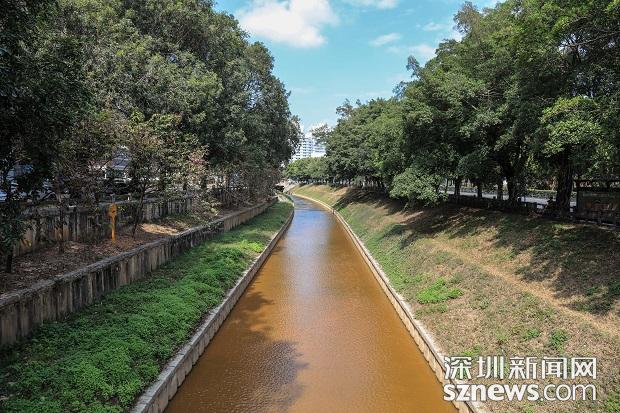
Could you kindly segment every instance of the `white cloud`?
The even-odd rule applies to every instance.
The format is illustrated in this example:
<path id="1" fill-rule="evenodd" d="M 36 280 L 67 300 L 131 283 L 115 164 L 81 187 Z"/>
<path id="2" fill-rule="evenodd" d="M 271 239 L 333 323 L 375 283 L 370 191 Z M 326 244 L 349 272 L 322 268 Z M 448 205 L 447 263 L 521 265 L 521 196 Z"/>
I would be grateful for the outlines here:
<path id="1" fill-rule="evenodd" d="M 390 9 L 395 8 L 398 4 L 399 0 L 345 0 L 347 3 L 358 6 L 369 7 L 375 7 L 379 9 Z"/>
<path id="2" fill-rule="evenodd" d="M 433 22 L 431 22 L 423 26 L 423 30 L 431 32 L 436 31 L 444 31 L 449 30 L 451 29 L 451 25 L 444 24 Z"/>
<path id="3" fill-rule="evenodd" d="M 402 36 L 400 34 L 396 33 L 390 33 L 378 37 L 370 41 L 370 45 L 376 47 L 378 47 L 400 40 Z"/>
<path id="4" fill-rule="evenodd" d="M 387 49 L 390 53 L 397 54 L 403 54 L 407 53 L 407 49 L 405 46 L 399 45 L 395 45 L 387 48 Z"/>
<path id="5" fill-rule="evenodd" d="M 319 47 L 326 42 L 326 37 L 320 32 L 325 25 L 334 25 L 338 23 L 338 19 L 328 0 L 253 0 L 250 6 L 240 10 L 236 13 L 239 19 L 242 28 L 255 36 L 301 48 Z"/>
<path id="6" fill-rule="evenodd" d="M 415 45 L 407 47 L 408 46 L 398 45 L 390 46 L 387 50 L 392 53 L 402 55 L 409 54 L 407 55 L 412 55 L 423 65 L 429 60 L 435 57 L 436 48 L 429 44 L 423 43 L 421 44 Z"/>
<path id="7" fill-rule="evenodd" d="M 436 48 L 433 46 L 426 44 L 419 44 L 413 46 L 409 48 L 410 51 L 417 60 L 422 64 L 426 63 L 427 61 L 431 59 L 435 56 Z"/>

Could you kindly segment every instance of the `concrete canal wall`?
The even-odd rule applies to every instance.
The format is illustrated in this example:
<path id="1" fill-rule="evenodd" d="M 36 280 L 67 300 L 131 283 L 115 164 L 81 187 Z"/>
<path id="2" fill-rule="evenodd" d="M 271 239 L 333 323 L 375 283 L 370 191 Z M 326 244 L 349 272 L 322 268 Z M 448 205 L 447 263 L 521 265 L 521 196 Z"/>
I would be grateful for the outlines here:
<path id="1" fill-rule="evenodd" d="M 258 256 L 232 289 L 228 292 L 223 302 L 216 308 L 210 312 L 187 344 L 179 350 L 176 354 L 166 365 L 156 381 L 151 385 L 139 399 L 132 410 L 132 413 L 162 413 L 187 376 L 223 323 L 237 302 L 271 253 L 273 249 L 291 223 L 295 212 L 291 211 L 287 221 L 278 232 L 272 238 L 263 252 Z"/>
<path id="2" fill-rule="evenodd" d="M 17 291 L 0 296 L 0 347 L 10 346 L 20 339 L 29 336 L 36 326 L 46 321 L 58 320 L 99 300 L 107 293 L 120 287 L 141 279 L 167 262 L 175 258 L 199 244 L 213 237 L 216 233 L 228 231 L 262 213 L 268 208 L 276 203 L 278 199 L 274 198 L 261 204 L 228 215 L 200 227 L 194 228 L 173 236 L 167 237 L 95 263 L 81 269 L 40 282 L 29 288 Z"/>
<path id="3" fill-rule="evenodd" d="M 457 381 L 445 379 L 444 357 L 440 352 L 437 345 L 421 323 L 416 319 L 407 301 L 394 290 L 379 263 L 373 258 L 371 254 L 343 217 L 332 207 L 321 201 L 301 195 L 294 195 L 299 197 L 316 203 L 333 212 L 337 219 L 342 224 L 353 241 L 356 247 L 370 268 L 375 278 L 398 314 L 401 320 L 411 336 L 414 340 L 441 384 L 458 384 Z M 455 407 L 458 409 L 459 413 L 481 413 L 485 411 L 482 407 L 472 403 L 454 402 Z"/>

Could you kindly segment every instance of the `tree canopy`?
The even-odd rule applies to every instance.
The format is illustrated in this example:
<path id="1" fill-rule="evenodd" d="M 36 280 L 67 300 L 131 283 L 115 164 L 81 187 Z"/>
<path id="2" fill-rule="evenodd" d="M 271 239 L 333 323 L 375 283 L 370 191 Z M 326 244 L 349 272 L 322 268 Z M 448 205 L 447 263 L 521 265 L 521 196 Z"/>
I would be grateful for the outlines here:
<path id="1" fill-rule="evenodd" d="M 509 201 L 516 201 L 528 185 L 556 189 L 557 204 L 566 210 L 569 206 L 574 178 L 616 176 L 620 171 L 619 108 L 620 52 L 620 3 L 614 1 L 506 0 L 492 8 L 478 9 L 468 1 L 455 16 L 455 28 L 463 35 L 461 40 L 446 40 L 439 45 L 435 56 L 423 68 L 413 56 L 409 57 L 407 66 L 413 78 L 395 88 L 395 96 L 389 100 L 377 99 L 354 105 L 347 102 L 337 110 L 340 117 L 337 124 L 326 136 L 328 173 L 332 181 L 380 178 L 392 196 L 432 203 L 442 199 L 441 186 L 450 180 L 458 193 L 462 181 L 469 181 L 481 189 L 494 187 L 502 197 L 506 182 Z"/>
<path id="2" fill-rule="evenodd" d="M 101 181 L 101 176 L 89 176 L 88 184 L 74 185 L 120 152 L 128 154 L 133 191 L 137 193 L 156 181 L 159 190 L 188 187 L 203 180 L 189 179 L 188 171 L 200 169 L 224 177 L 227 182 L 250 187 L 256 197 L 276 180 L 282 164 L 290 158 L 300 136 L 298 121 L 289 110 L 287 89 L 273 74 L 273 58 L 264 44 L 251 42 L 231 15 L 215 11 L 211 1 L 199 0 L 2 0 L 0 23 L 0 190 L 7 201 L 0 203 L 2 255 L 6 255 L 24 230 L 21 215 L 24 203 L 37 199 L 50 182 L 56 195 L 67 193 L 78 200 L 89 195 L 75 188 L 90 188 L 95 194 L 102 190 L 89 184 Z M 76 158 L 89 168 L 79 168 Z"/>

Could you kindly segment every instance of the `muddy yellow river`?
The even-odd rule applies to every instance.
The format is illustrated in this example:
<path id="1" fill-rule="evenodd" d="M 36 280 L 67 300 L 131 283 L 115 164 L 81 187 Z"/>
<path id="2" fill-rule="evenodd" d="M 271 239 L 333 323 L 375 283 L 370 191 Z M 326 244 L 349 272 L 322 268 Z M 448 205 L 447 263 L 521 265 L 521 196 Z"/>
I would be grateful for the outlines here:
<path id="1" fill-rule="evenodd" d="M 361 256 L 341 225 L 330 212 L 304 200 L 296 199 L 296 214 L 291 226 L 235 307 L 167 408 L 166 413 L 211 412 L 408 412 L 433 413 L 456 412 L 452 405 L 443 401 L 442 389 Z"/>

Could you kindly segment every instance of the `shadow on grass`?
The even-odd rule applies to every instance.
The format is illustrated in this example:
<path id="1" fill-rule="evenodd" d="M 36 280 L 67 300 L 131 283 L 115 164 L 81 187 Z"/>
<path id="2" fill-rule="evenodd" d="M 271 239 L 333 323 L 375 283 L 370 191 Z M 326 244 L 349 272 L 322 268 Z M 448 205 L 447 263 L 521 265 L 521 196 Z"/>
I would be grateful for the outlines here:
<path id="1" fill-rule="evenodd" d="M 546 281 L 557 298 L 571 300 L 570 308 L 598 315 L 608 314 L 620 300 L 620 230 L 580 224 L 562 223 L 541 218 L 461 207 L 453 204 L 445 204 L 434 208 L 414 207 L 406 210 L 411 217 L 399 224 L 394 224 L 384 232 L 382 239 L 399 236 L 401 250 L 420 239 L 442 236 L 461 241 L 484 234 L 485 249 L 493 248 L 498 250 L 498 266 L 509 263 L 521 253 L 529 253 L 531 258 L 516 271 L 522 281 Z M 339 211 L 353 204 L 362 204 L 385 210 L 389 214 L 403 212 L 405 206 L 403 202 L 387 199 L 384 195 L 351 189 L 334 205 Z"/>

